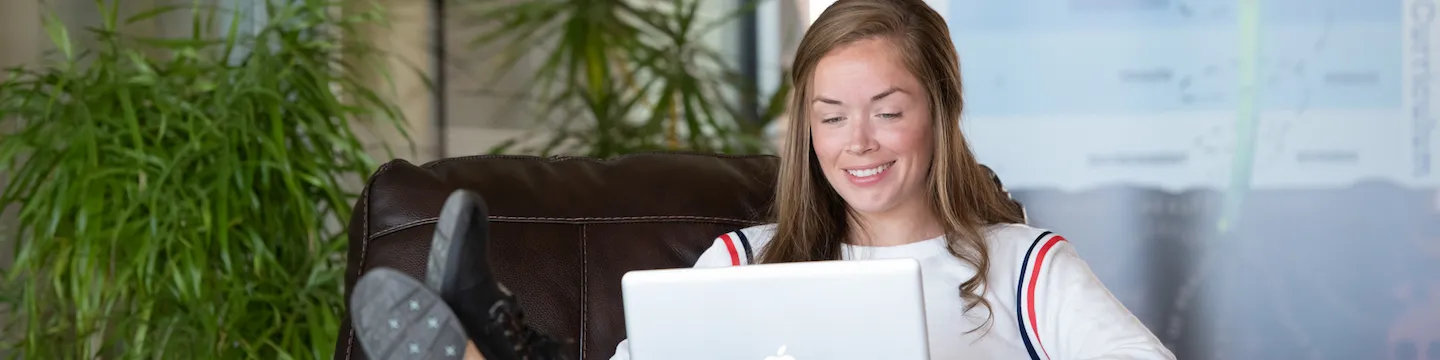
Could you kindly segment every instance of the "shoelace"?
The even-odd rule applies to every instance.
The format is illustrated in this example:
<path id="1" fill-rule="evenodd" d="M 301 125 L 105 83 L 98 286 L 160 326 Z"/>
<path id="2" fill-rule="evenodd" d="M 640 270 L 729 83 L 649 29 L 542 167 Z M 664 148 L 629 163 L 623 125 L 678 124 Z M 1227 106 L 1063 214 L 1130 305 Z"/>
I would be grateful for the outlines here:
<path id="1" fill-rule="evenodd" d="M 549 337 L 524 324 L 524 314 L 509 301 L 502 301 L 502 305 L 492 308 L 491 319 L 494 319 L 493 326 L 504 329 L 503 333 L 510 343 L 514 344 L 512 348 L 517 356 L 522 360 L 559 360 L 557 359 L 537 359 L 533 351 L 539 346 L 553 341 Z"/>

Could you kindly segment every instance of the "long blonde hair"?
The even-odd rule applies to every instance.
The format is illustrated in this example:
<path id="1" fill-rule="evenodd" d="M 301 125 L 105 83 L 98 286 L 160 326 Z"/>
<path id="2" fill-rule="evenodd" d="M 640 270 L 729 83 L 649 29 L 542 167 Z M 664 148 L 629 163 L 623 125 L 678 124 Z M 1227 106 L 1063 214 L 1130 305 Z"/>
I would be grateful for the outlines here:
<path id="1" fill-rule="evenodd" d="M 794 95 L 790 104 L 792 115 L 781 154 L 781 161 L 774 212 L 778 227 L 773 238 L 759 254 L 760 263 L 776 263 L 841 259 L 842 245 L 850 234 L 849 211 L 844 201 L 825 179 L 811 143 L 809 104 L 812 100 L 811 81 L 818 62 L 833 49 L 863 39 L 888 39 L 902 55 L 908 70 L 927 87 L 928 103 L 933 117 L 934 154 L 926 186 L 934 214 L 940 219 L 952 254 L 977 269 L 976 275 L 961 284 L 958 295 L 965 301 L 965 312 L 981 304 L 989 311 L 989 303 L 979 294 L 985 287 L 990 262 L 982 231 L 987 225 L 1003 223 L 1024 223 L 1023 215 L 976 160 L 960 130 L 959 121 L 963 107 L 962 87 L 958 56 L 943 18 L 921 0 L 839 0 L 821 14 L 803 37 L 793 64 Z M 987 315 L 985 324 L 993 318 L 993 312 Z"/>

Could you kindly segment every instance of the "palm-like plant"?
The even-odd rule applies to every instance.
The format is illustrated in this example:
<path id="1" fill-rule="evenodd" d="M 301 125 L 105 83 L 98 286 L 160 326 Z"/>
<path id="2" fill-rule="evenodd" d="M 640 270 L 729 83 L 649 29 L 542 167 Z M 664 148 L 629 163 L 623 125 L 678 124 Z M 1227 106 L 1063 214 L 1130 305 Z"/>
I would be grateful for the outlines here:
<path id="1" fill-rule="evenodd" d="M 354 194 L 345 192 L 344 181 L 367 175 L 374 168 L 352 126 L 358 123 L 400 126 L 398 111 L 359 79 L 379 69 L 356 67 L 369 52 L 347 39 L 359 23 L 377 20 L 373 13 L 340 15 L 336 2 L 320 0 L 268 0 L 268 22 L 252 34 L 237 31 L 243 13 L 198 5 L 163 7 L 121 20 L 116 0 L 96 0 L 104 25 L 85 30 L 99 42 L 93 51 L 76 50 L 68 28 L 51 17 L 45 26 L 61 57 L 48 66 L 8 69 L 0 83 L 0 124 L 15 130 L 0 134 L 0 170 L 9 185 L 0 192 L 0 208 L 18 207 L 19 231 L 6 239 L 16 248 L 16 263 L 5 271 L 3 299 L 11 308 L 9 354 L 27 359 L 148 358 L 187 359 L 214 358 L 286 359 L 330 357 L 342 300 L 344 230 L 325 224 L 346 221 Z M 125 22 L 142 22 L 172 11 L 190 12 L 195 34 L 185 38 L 130 37 L 117 31 Z"/>
<path id="2" fill-rule="evenodd" d="M 471 46 L 499 49 L 500 74 L 508 74 L 517 62 L 538 57 L 542 61 L 531 75 L 536 87 L 530 95 L 538 101 L 539 130 L 550 138 L 541 145 L 520 152 L 571 153 L 600 157 L 649 150 L 687 150 L 707 152 L 748 153 L 767 151 L 762 136 L 763 127 L 780 112 L 789 87 L 782 86 L 758 111 L 746 102 L 759 103 L 755 85 L 736 71 L 725 56 L 702 38 L 741 15 L 753 12 L 757 1 L 744 3 L 736 13 L 700 15 L 701 0 L 533 0 L 497 2 L 480 0 L 458 0 L 464 23 L 484 27 Z M 495 152 L 512 151 L 519 138 L 496 147 Z"/>

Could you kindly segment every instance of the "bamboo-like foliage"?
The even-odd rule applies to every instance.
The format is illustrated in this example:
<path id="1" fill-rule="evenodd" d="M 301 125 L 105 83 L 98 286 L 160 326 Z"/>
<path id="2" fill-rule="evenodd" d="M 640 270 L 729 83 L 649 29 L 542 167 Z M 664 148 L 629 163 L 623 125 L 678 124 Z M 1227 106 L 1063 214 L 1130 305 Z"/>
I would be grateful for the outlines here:
<path id="1" fill-rule="evenodd" d="M 361 68 L 359 58 L 377 55 L 348 40 L 357 25 L 378 20 L 378 12 L 341 12 L 339 0 L 263 0 L 269 20 L 254 32 L 237 31 L 243 14 L 201 4 L 161 7 L 127 18 L 118 18 L 118 0 L 96 0 L 104 25 L 78 32 L 48 16 L 44 27 L 58 51 L 58 58 L 39 66 L 8 69 L 0 85 L 0 130 L 0 171 L 8 184 L 0 193 L 0 208 L 18 207 L 19 227 L 0 234 L 16 251 L 15 263 L 4 274 L 3 300 L 9 307 L 6 353 L 26 359 L 212 359 L 328 359 L 339 327 L 346 242 L 342 228 L 355 197 L 343 184 L 368 175 L 375 167 L 356 134 L 360 126 L 402 126 L 397 108 L 364 83 L 383 69 Z M 194 35 L 181 38 L 147 38 L 119 33 L 125 23 L 154 21 L 158 15 L 177 11 L 190 14 Z M 82 52 L 71 40 L 78 33 L 95 37 L 97 46 Z"/>
<path id="2" fill-rule="evenodd" d="M 734 153 L 768 152 L 762 133 L 765 125 L 781 113 L 789 88 L 783 85 L 765 101 L 760 100 L 756 84 L 735 70 L 735 62 L 705 39 L 743 15 L 753 13 L 760 0 L 743 1 L 738 11 L 722 14 L 700 14 L 702 3 L 721 0 L 457 0 L 460 24 L 481 29 L 470 45 L 489 50 L 502 75 L 510 73 L 518 62 L 540 61 L 529 77 L 535 86 L 526 93 L 538 106 L 538 132 L 545 138 L 538 147 L 515 148 L 522 138 L 506 142 L 492 152 L 587 155 L 602 158 L 626 153 L 665 150 Z"/>

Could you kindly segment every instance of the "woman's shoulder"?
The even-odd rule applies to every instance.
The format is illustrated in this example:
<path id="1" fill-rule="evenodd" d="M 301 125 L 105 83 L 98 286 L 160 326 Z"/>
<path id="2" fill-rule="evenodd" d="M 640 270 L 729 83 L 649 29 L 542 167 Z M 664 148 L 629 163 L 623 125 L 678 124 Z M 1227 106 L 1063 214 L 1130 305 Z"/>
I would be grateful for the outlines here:
<path id="1" fill-rule="evenodd" d="M 752 226 L 724 233 L 716 237 L 713 244 L 700 258 L 696 263 L 696 267 L 748 265 L 754 262 L 759 250 L 773 238 L 776 227 L 775 223 L 756 226 Z"/>
<path id="2" fill-rule="evenodd" d="M 737 238 L 736 240 L 746 242 L 743 245 L 751 247 L 757 252 L 767 244 L 775 235 L 777 227 L 776 223 L 772 223 L 762 225 L 747 227 L 732 232 L 728 234 Z"/>
<path id="3" fill-rule="evenodd" d="M 1047 229 L 1035 227 L 1025 224 L 1006 223 L 991 225 L 985 228 L 984 234 L 992 259 L 1003 259 L 1007 258 L 1019 260 L 1023 260 L 1028 255 L 1033 256 L 1033 252 L 1040 251 L 1048 243 L 1055 243 L 1065 240 L 1060 235 Z"/>
<path id="4" fill-rule="evenodd" d="M 752 241 L 767 242 L 772 238 L 773 238 L 777 228 L 777 224 L 772 223 L 762 225 L 752 226 L 737 230 L 735 232 L 748 238 Z"/>
<path id="5" fill-rule="evenodd" d="M 1024 224 L 1005 223 L 992 225 L 985 227 L 982 232 L 992 253 L 996 251 L 1015 253 L 1022 253 L 1035 244 L 1052 237 L 1059 237 L 1055 233 L 1047 229 L 1039 228 Z M 738 247 L 751 247 L 757 250 L 766 245 L 774 236 L 777 228 L 777 223 L 760 225 L 747 227 L 722 234 L 715 239 L 717 247 L 728 247 L 731 243 Z"/>
<path id="6" fill-rule="evenodd" d="M 1026 258 L 1034 257 L 1036 252 L 1047 252 L 1046 244 L 1063 242 L 1064 238 L 1049 230 L 1024 224 L 1005 223 L 987 226 L 981 231 L 986 240 L 991 259 L 1001 263 L 1024 262 Z M 724 262 L 728 265 L 750 264 L 752 260 L 773 238 L 778 225 L 772 223 L 747 227 L 721 234 L 715 238 L 709 252 L 716 253 L 716 263 Z"/>

